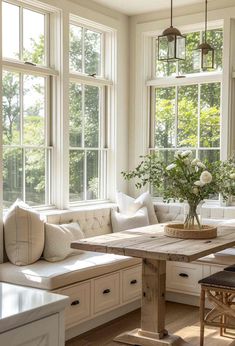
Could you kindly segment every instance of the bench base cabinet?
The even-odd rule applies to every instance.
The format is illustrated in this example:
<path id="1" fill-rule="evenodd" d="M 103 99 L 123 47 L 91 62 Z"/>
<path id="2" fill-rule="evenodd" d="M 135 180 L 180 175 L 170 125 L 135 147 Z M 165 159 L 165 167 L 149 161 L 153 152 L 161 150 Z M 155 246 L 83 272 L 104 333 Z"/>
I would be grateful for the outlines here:
<path id="1" fill-rule="evenodd" d="M 64 287 L 52 292 L 65 295 L 70 297 L 70 305 L 65 310 L 65 320 L 66 330 L 102 315 L 102 316 L 120 308 L 125 310 L 125 306 L 131 306 L 131 303 L 140 299 L 142 286 L 141 279 L 141 265 L 137 265 L 95 278 Z M 113 318 L 117 317 L 114 313 Z"/>

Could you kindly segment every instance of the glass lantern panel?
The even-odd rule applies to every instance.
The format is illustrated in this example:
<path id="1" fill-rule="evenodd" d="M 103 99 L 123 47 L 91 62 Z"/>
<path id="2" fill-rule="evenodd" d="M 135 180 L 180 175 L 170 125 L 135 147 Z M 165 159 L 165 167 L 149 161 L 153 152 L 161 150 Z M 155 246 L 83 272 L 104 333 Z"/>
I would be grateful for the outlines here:
<path id="1" fill-rule="evenodd" d="M 176 58 L 175 49 L 175 42 L 176 44 L 175 36 L 172 36 L 168 37 L 168 58 L 170 59 L 174 59 Z"/>
<path id="2" fill-rule="evenodd" d="M 176 58 L 181 59 L 183 59 L 184 60 L 186 56 L 185 39 L 185 37 L 180 36 L 176 36 Z"/>
<path id="3" fill-rule="evenodd" d="M 193 70 L 196 71 L 200 71 L 201 67 L 201 50 L 197 49 L 196 48 L 193 52 Z"/>
<path id="4" fill-rule="evenodd" d="M 204 52 L 202 52 L 202 68 L 203 70 L 212 69 L 213 67 L 213 59 L 214 51 L 210 50 L 212 51 L 208 51 L 207 54 L 204 54 Z"/>
<path id="5" fill-rule="evenodd" d="M 166 36 L 160 36 L 159 39 L 159 52 L 158 50 L 159 55 L 159 59 L 162 60 L 167 59 L 168 57 L 168 41 Z"/>

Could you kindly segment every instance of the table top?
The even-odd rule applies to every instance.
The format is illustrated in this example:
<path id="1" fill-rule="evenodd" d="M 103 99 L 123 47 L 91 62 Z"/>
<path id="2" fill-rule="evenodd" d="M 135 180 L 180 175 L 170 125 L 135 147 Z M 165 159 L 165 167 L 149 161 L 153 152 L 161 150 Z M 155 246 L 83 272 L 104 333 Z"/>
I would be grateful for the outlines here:
<path id="1" fill-rule="evenodd" d="M 11 329 L 18 327 L 22 325 L 42 318 L 61 311 L 69 304 L 69 298 L 65 296 L 47 292 L 44 290 L 37 289 L 10 284 L 4 283 L 0 283 L 0 333 L 4 332 Z"/>
<path id="2" fill-rule="evenodd" d="M 117 254 L 127 256 L 160 260 L 164 260 L 186 262 L 190 262 L 213 253 L 226 249 L 235 245 L 235 231 L 231 229 L 218 231 L 218 237 L 213 239 L 190 240 L 171 238 L 164 235 L 164 224 L 150 225 L 152 226 L 143 227 L 125 231 L 107 234 L 72 242 L 70 247 L 77 249 L 99 252 Z"/>

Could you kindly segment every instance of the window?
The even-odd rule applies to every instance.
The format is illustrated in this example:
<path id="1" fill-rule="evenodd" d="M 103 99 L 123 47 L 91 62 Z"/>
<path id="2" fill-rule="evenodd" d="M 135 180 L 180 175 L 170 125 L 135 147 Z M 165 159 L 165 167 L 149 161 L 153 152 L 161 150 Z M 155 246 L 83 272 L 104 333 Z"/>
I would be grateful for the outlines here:
<path id="1" fill-rule="evenodd" d="M 111 83 L 104 78 L 104 67 L 105 61 L 103 51 L 105 37 L 104 33 L 75 23 L 71 23 L 70 28 L 70 78 L 69 101 L 69 128 L 70 150 L 69 163 L 70 161 L 70 202 L 106 199 L 107 167 L 107 154 L 106 133 L 107 129 L 106 116 L 107 87 Z"/>
<path id="2" fill-rule="evenodd" d="M 203 37 L 203 32 L 195 32 L 186 34 L 187 42 L 187 59 L 178 63 L 168 63 L 156 61 L 156 79 L 151 81 L 152 94 L 153 126 L 151 131 L 152 135 L 152 142 L 151 147 L 159 152 L 159 154 L 167 163 L 172 159 L 176 150 L 183 149 L 191 149 L 196 157 L 202 159 L 215 160 L 220 158 L 220 152 L 221 94 L 222 49 L 223 41 L 223 35 L 222 28 L 208 31 L 208 40 L 216 49 L 215 60 L 216 72 L 213 71 L 213 79 L 210 72 L 200 72 L 194 58 L 195 49 L 200 41 Z M 179 75 L 186 78 L 174 78 Z"/>
<path id="3" fill-rule="evenodd" d="M 50 181 L 52 149 L 50 134 L 51 117 L 50 112 L 50 94 L 51 76 L 56 73 L 50 68 L 49 53 L 49 23 L 50 17 L 49 13 L 43 12 L 36 8 L 6 2 L 2 2 L 2 32 L 3 40 L 2 44 L 3 58 L 3 96 L 2 100 L 3 112 L 3 208 L 9 207 L 16 198 L 20 198 L 31 205 L 49 205 L 51 201 Z"/>
<path id="4" fill-rule="evenodd" d="M 223 39 L 223 32 L 221 28 L 208 31 L 208 40 L 215 49 L 215 71 L 200 71 L 195 49 L 203 38 L 204 33 L 200 31 L 186 34 L 187 49 L 186 60 L 173 63 L 158 62 L 155 57 L 154 67 L 156 65 L 155 79 L 148 82 L 151 90 L 151 105 L 152 113 L 151 121 L 150 150 L 158 153 L 159 157 L 164 160 L 167 164 L 173 160 L 176 151 L 188 149 L 192 150 L 194 156 L 204 160 L 212 161 L 220 159 L 221 108 L 222 55 Z"/>

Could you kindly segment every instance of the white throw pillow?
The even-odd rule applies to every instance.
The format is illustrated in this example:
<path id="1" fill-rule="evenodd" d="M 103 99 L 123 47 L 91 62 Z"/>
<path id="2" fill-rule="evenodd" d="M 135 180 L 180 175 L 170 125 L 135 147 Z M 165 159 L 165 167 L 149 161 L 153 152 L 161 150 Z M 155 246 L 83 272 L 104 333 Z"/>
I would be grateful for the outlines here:
<path id="1" fill-rule="evenodd" d="M 44 259 L 50 262 L 54 262 L 63 260 L 67 257 L 78 254 L 84 252 L 79 250 L 73 249 L 70 246 L 72 241 L 73 241 L 85 238 L 84 234 L 80 228 L 79 224 L 76 222 L 71 222 L 73 223 L 57 225 L 59 224 L 53 224 L 45 223 L 45 245 L 43 255 Z"/>
<path id="2" fill-rule="evenodd" d="M 27 265 L 33 263 L 38 260 L 41 256 L 43 251 L 44 243 L 44 223 L 41 219 L 39 213 L 34 210 L 22 201 L 18 199 L 11 207 L 5 217 L 4 226 L 4 237 L 6 253 L 8 257 L 9 261 L 16 265 Z"/>
<path id="3" fill-rule="evenodd" d="M 128 215 L 133 214 L 143 206 L 147 207 L 149 220 L 149 224 L 154 224 L 158 223 L 158 220 L 155 212 L 154 207 L 151 196 L 149 192 L 145 192 L 142 194 L 136 199 L 133 198 L 121 192 L 117 192 L 117 202 L 120 213 L 122 213 Z"/>
<path id="4" fill-rule="evenodd" d="M 111 216 L 112 226 L 113 232 L 117 232 L 126 230 L 136 228 L 147 226 L 149 225 L 148 212 L 146 207 L 144 207 L 140 209 L 133 215 L 128 215 L 120 213 L 114 210 L 111 211 Z"/>

